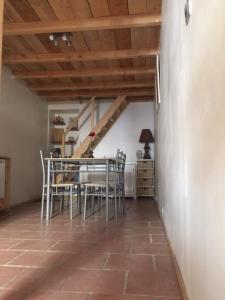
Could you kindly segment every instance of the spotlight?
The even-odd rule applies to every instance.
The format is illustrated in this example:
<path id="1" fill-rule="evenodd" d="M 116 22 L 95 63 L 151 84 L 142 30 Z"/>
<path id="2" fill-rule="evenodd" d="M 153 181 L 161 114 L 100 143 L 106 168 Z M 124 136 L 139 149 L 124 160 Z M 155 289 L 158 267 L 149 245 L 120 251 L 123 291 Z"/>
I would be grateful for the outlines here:
<path id="1" fill-rule="evenodd" d="M 70 32 L 66 32 L 62 33 L 53 33 L 49 34 L 49 39 L 52 45 L 57 46 L 59 45 L 60 40 L 63 41 L 66 45 L 67 46 L 72 46 L 72 33 Z"/>

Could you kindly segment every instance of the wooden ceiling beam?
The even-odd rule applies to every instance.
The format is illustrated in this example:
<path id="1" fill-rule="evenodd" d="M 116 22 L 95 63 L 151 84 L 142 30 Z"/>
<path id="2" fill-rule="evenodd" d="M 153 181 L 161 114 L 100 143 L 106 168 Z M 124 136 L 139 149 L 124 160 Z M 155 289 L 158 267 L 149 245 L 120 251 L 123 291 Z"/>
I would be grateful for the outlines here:
<path id="1" fill-rule="evenodd" d="M 116 89 L 108 90 L 103 90 L 73 91 L 65 91 L 59 92 L 61 91 L 47 92 L 38 92 L 38 96 L 44 97 L 48 99 L 66 98 L 85 97 L 90 97 L 94 96 L 99 97 L 110 97 L 122 95 L 133 96 L 146 96 L 154 94 L 154 89 L 150 88 L 146 88 L 144 89 L 122 89 L 114 90 Z"/>
<path id="2" fill-rule="evenodd" d="M 80 83 L 70 83 L 62 84 L 58 83 L 50 84 L 32 84 L 28 85 L 29 88 L 35 91 L 46 91 L 67 90 L 96 89 L 104 89 L 121 88 L 125 88 L 150 87 L 154 87 L 155 83 L 150 81 L 145 80 L 137 81 L 131 80 L 133 81 L 128 81 L 112 82 L 114 81 L 106 82 L 100 82 Z"/>
<path id="3" fill-rule="evenodd" d="M 154 95 L 149 95 L 147 96 L 129 96 L 125 99 L 129 102 L 145 102 L 154 101 Z"/>
<path id="4" fill-rule="evenodd" d="M 89 61 L 108 60 L 123 59 L 143 57 L 152 56 L 156 56 L 159 52 L 158 48 L 146 49 L 127 49 L 123 50 L 103 51 L 96 51 L 80 52 L 58 53 L 24 54 L 7 55 L 3 56 L 3 64 L 12 64 L 47 63 L 67 62 L 80 61 Z"/>
<path id="5" fill-rule="evenodd" d="M 45 21 L 29 22 L 5 23 L 3 27 L 3 33 L 5 36 L 12 35 L 27 35 L 48 33 L 59 32 L 76 32 L 93 31 L 114 29 L 129 28 L 140 27 L 153 26 L 157 26 L 161 25 L 161 16 L 158 14 L 138 14 L 140 15 L 116 16 L 105 17 L 91 18 L 81 18 L 72 20 L 54 21 Z"/>
<path id="6" fill-rule="evenodd" d="M 47 98 L 46 96 L 46 100 L 49 102 L 72 102 L 70 101 L 76 102 L 76 101 L 80 103 L 88 101 L 90 99 L 87 95 L 87 97 L 82 97 L 78 96 L 80 97 L 76 97 L 52 98 Z M 126 99 L 129 102 L 153 102 L 154 100 L 154 95 L 152 94 L 148 94 L 150 95 L 142 96 L 127 96 Z M 116 96 L 109 96 L 108 95 L 107 100 L 105 96 L 99 96 L 94 99 L 97 101 L 107 101 L 115 99 Z"/>
<path id="7" fill-rule="evenodd" d="M 155 74 L 155 70 L 154 68 L 146 67 L 130 67 L 122 68 L 118 67 L 116 68 L 112 68 L 108 67 L 110 68 L 96 68 L 90 69 L 68 70 L 61 70 L 39 71 L 18 71 L 13 73 L 15 78 L 20 79 L 35 79 L 40 78 L 38 79 L 53 78 L 68 78 L 72 77 L 77 78 L 85 77 L 108 76 L 120 76 L 132 75 L 151 74 Z"/>

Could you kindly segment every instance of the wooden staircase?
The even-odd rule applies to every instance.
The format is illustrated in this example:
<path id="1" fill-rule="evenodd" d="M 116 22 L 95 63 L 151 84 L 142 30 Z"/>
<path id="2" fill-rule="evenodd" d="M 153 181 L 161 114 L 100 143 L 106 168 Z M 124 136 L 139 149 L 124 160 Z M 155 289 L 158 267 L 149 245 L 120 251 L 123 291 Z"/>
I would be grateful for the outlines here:
<path id="1" fill-rule="evenodd" d="M 87 136 L 85 139 L 81 144 L 75 151 L 73 157 L 79 158 L 88 156 L 88 151 L 89 153 L 90 148 L 94 149 L 100 142 L 104 136 L 112 126 L 118 118 L 127 105 L 126 96 L 118 96 L 111 105 L 99 121 L 93 128 L 91 131 L 95 133 L 95 137 L 93 141 L 91 136 Z"/>

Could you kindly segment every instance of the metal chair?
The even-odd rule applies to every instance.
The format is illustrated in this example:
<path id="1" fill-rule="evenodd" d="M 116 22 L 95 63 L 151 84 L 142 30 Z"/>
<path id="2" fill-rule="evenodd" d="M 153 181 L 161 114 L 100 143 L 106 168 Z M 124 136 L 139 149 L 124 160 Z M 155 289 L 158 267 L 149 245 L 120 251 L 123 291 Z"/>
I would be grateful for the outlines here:
<path id="1" fill-rule="evenodd" d="M 119 150 L 117 150 L 116 159 L 116 164 L 113 166 L 113 170 L 111 172 L 112 176 L 109 180 L 109 198 L 115 199 L 114 200 L 114 204 L 115 218 L 117 221 L 117 212 L 118 208 L 117 203 L 117 198 L 119 201 L 119 212 L 121 215 L 121 195 L 123 195 L 120 190 L 121 188 L 122 180 L 119 178 L 122 178 L 121 174 L 119 173 L 123 170 L 122 165 L 122 152 Z M 87 198 L 88 196 L 92 196 L 92 210 L 94 213 L 94 205 L 95 197 L 98 197 L 98 204 L 99 202 L 99 197 L 101 197 L 101 201 L 100 202 L 102 207 L 103 200 L 106 196 L 106 182 L 102 180 L 103 181 L 96 181 L 94 180 L 90 182 L 85 184 L 84 183 L 85 189 L 84 210 L 84 220 L 86 219 L 87 213 Z M 99 208 L 99 203 L 98 206 Z"/>
<path id="2" fill-rule="evenodd" d="M 50 215 L 51 217 L 53 212 L 54 206 L 53 207 L 54 201 L 54 196 L 60 196 L 60 212 L 62 212 L 63 208 L 64 200 L 63 196 L 68 196 L 69 198 L 70 214 L 70 219 L 74 218 L 73 217 L 73 194 L 76 193 L 78 194 L 79 188 L 79 183 L 77 182 L 63 182 L 63 175 L 61 182 L 55 182 L 56 174 L 59 174 L 64 171 L 61 163 L 58 169 L 57 164 L 51 163 L 51 176 L 50 183 L 51 181 L 50 188 Z M 44 213 L 44 209 L 45 201 L 47 194 L 46 172 L 45 167 L 42 150 L 40 150 L 41 161 L 42 167 L 43 180 L 42 187 L 42 193 L 41 214 L 41 219 L 43 219 Z M 75 191 L 75 187 L 77 188 Z"/>

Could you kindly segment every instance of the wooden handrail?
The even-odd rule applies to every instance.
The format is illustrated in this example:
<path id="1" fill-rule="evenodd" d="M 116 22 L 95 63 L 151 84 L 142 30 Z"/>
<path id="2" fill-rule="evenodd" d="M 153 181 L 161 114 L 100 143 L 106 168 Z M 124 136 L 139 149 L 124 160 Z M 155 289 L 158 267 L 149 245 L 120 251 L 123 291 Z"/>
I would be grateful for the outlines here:
<path id="1" fill-rule="evenodd" d="M 63 158 L 65 155 L 65 144 L 66 136 L 70 131 L 73 127 L 77 125 L 79 120 L 83 115 L 91 103 L 93 107 L 93 104 L 95 99 L 95 95 L 94 98 L 93 96 L 79 113 L 77 117 L 74 118 L 74 119 L 67 128 L 66 127 L 62 136 L 62 141 L 61 154 Z"/>

